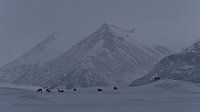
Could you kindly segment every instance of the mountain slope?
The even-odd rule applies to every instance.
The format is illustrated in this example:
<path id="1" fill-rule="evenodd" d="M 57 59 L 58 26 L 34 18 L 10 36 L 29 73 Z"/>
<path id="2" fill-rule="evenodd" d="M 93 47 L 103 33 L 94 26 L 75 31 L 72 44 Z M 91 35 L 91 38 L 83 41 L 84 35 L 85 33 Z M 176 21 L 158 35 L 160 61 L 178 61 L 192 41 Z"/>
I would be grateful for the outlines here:
<path id="1" fill-rule="evenodd" d="M 155 67 L 152 71 L 145 76 L 141 78 L 134 81 L 133 82 L 131 85 L 134 86 L 142 85 L 150 83 L 154 82 L 153 81 L 153 77 L 159 76 L 160 77 L 163 79 L 167 79 L 165 78 L 177 80 L 189 81 L 193 82 L 200 83 L 200 45 L 200 41 L 197 42 L 192 45 L 194 46 L 192 46 L 179 53 L 168 56 L 161 60 Z"/>
<path id="2" fill-rule="evenodd" d="M 19 76 L 27 75 L 32 75 L 39 74 L 39 69 L 47 63 L 47 62 L 52 60 L 59 56 L 65 52 L 70 48 L 76 43 L 80 40 L 79 37 L 87 35 L 88 34 L 84 32 L 83 28 L 79 28 L 75 29 L 71 29 L 66 31 L 62 31 L 53 33 L 45 39 L 38 44 L 36 46 L 26 53 L 0 68 L 0 81 L 7 82 L 16 82 L 15 79 L 18 78 L 19 78 Z M 76 39 L 71 39 L 74 38 Z"/>
<path id="3" fill-rule="evenodd" d="M 78 43 L 68 50 L 65 49 L 65 41 L 56 39 L 56 37 L 54 41 L 47 41 L 41 43 L 33 49 L 40 49 L 40 46 L 47 46 L 43 43 L 47 43 L 48 46 L 50 42 L 55 46 L 42 50 L 35 50 L 40 51 L 42 55 L 38 55 L 37 56 L 38 52 L 34 53 L 33 50 L 29 52 L 27 58 L 21 57 L 23 64 L 13 62 L 6 66 L 0 69 L 0 81 L 4 82 L 8 82 L 20 84 L 25 84 L 34 85 L 53 88 L 59 86 L 65 86 L 69 88 L 76 86 L 81 86 L 85 87 L 92 86 L 102 86 L 120 84 L 126 85 L 136 78 L 140 77 L 148 72 L 156 62 L 158 62 L 163 56 L 168 55 L 171 51 L 161 46 L 148 47 L 143 45 L 133 44 L 129 43 L 126 39 L 132 34 L 114 25 L 103 24 L 99 29 Z M 46 58 L 45 57 L 46 51 L 48 51 L 47 56 L 51 55 L 49 53 L 54 53 L 54 49 L 57 50 L 63 49 L 59 53 L 53 54 L 53 56 L 49 58 L 45 59 L 47 61 L 43 61 L 42 57 Z M 38 57 L 42 60 L 43 64 L 38 64 L 36 60 L 32 60 L 32 58 Z M 56 44 L 53 42 L 62 41 L 61 47 L 56 48 L 58 44 Z M 31 59 L 33 63 L 29 63 L 25 60 Z M 19 59 L 15 60 L 19 62 Z M 24 63 L 27 62 L 28 64 Z"/>

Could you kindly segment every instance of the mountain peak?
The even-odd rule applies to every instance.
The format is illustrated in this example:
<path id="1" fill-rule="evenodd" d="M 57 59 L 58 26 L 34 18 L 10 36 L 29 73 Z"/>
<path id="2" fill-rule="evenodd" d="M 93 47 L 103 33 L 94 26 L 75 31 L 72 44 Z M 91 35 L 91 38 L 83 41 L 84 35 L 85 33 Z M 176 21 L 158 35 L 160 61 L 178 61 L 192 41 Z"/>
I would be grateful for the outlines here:
<path id="1" fill-rule="evenodd" d="M 124 37 L 129 37 L 133 34 L 131 33 L 130 32 L 115 25 L 110 24 L 106 23 L 103 23 L 97 31 L 100 33 L 112 34 L 114 37 L 121 37 L 119 38 Z"/>
<path id="2" fill-rule="evenodd" d="M 111 28 L 115 26 L 114 25 L 106 24 L 108 23 L 104 23 L 100 26 L 99 30 L 102 31 L 109 31 L 113 29 Z"/>
<path id="3" fill-rule="evenodd" d="M 31 50 L 22 56 L 18 58 L 14 61 L 1 68 L 0 69 L 0 82 L 12 83 L 21 84 L 26 84 L 45 87 L 52 88 L 60 86 L 65 86 L 66 88 L 79 87 L 104 86 L 120 84 L 121 85 L 125 85 L 129 84 L 132 80 L 142 76 L 152 69 L 153 65 L 159 61 L 163 56 L 150 47 L 148 51 L 139 45 L 133 44 L 128 41 L 126 37 L 132 36 L 131 34 L 117 26 L 103 23 L 100 28 L 91 34 L 83 33 L 87 28 L 80 30 L 70 30 L 53 33 L 52 35 L 40 43 Z M 76 42 L 69 41 L 68 37 L 73 38 L 81 37 L 87 34 L 87 36 L 80 41 Z M 156 48 L 160 51 L 166 51 Z M 77 43 L 73 45 L 73 43 Z"/>
<path id="4" fill-rule="evenodd" d="M 108 27 L 111 26 L 107 23 L 102 23 L 101 27 Z"/>
<path id="5" fill-rule="evenodd" d="M 108 32 L 108 30 L 113 31 L 120 31 L 118 30 L 123 31 L 127 33 L 128 33 L 130 32 L 126 30 L 119 27 L 119 26 L 106 23 L 102 23 L 102 24 L 99 29 L 107 30 Z"/>
<path id="6" fill-rule="evenodd" d="M 183 51 L 190 52 L 197 52 L 198 51 L 199 53 L 200 49 L 200 41 L 195 42 L 191 47 L 190 47 Z"/>
<path id="7" fill-rule="evenodd" d="M 196 41 L 198 42 L 194 43 L 194 45 L 193 45 L 196 50 L 198 49 L 199 51 L 200 47 L 200 41 Z"/>

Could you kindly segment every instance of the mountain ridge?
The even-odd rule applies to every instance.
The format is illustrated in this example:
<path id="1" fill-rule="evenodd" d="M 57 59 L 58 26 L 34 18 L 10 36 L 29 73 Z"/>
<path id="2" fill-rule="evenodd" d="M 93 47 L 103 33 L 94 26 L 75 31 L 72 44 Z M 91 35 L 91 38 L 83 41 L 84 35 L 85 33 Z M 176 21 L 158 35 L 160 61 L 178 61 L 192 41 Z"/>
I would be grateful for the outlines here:
<path id="1" fill-rule="evenodd" d="M 127 85 L 131 81 L 135 78 L 140 76 L 144 74 L 151 69 L 154 64 L 165 55 L 172 53 L 170 50 L 167 50 L 161 47 L 153 48 L 149 47 L 150 50 L 146 50 L 140 45 L 138 46 L 128 42 L 125 38 L 132 34 L 127 31 L 120 28 L 114 25 L 111 25 L 103 23 L 100 28 L 88 36 L 84 38 L 79 42 L 71 47 L 70 49 L 66 50 L 61 49 L 62 52 L 55 54 L 54 58 L 51 58 L 42 64 L 38 64 L 33 61 L 33 64 L 31 63 L 27 65 L 25 59 L 25 64 L 18 65 L 18 63 L 9 65 L 4 69 L 0 69 L 0 81 L 20 84 L 24 84 L 40 86 L 53 88 L 57 86 L 64 86 L 67 88 L 71 88 L 75 86 L 81 86 L 85 87 L 94 86 L 103 86 L 121 84 Z M 47 42 L 47 46 L 53 44 L 50 42 L 60 42 L 54 36 L 48 37 L 46 41 L 41 42 L 35 49 L 45 48 L 43 43 Z M 46 48 L 54 48 L 52 52 L 51 49 L 38 50 L 42 55 L 41 57 L 47 58 L 44 51 L 49 51 L 50 53 L 55 51 L 60 48 L 55 48 L 51 46 Z M 36 57 L 33 55 L 27 55 L 28 59 L 33 59 L 29 57 Z M 62 33 L 61 34 L 61 38 L 66 38 Z M 65 46 L 64 40 L 62 44 L 61 47 Z M 23 63 L 23 57 L 21 57 Z M 56 34 L 57 35 L 61 33 Z M 40 57 L 40 55 L 37 56 Z"/>
<path id="2" fill-rule="evenodd" d="M 153 70 L 148 73 L 148 74 L 141 78 L 133 81 L 131 85 L 132 86 L 137 86 L 146 84 L 154 82 L 153 81 L 153 77 L 159 76 L 160 78 L 165 79 L 181 80 L 186 81 L 194 82 L 199 83 L 200 81 L 200 73 L 199 75 L 200 67 L 199 69 L 200 61 L 200 41 L 198 41 L 191 46 L 192 47 L 187 48 L 181 52 L 174 54 L 168 56 L 164 58 L 157 64 L 156 65 Z"/>

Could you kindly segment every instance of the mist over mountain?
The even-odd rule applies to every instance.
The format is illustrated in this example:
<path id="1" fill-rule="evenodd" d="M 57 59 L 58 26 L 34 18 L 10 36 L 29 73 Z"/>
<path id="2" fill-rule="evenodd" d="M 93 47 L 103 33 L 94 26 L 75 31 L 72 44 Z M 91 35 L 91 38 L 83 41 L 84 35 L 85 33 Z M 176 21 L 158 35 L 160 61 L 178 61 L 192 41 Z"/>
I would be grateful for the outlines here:
<path id="1" fill-rule="evenodd" d="M 189 46 L 195 40 L 200 36 L 200 20 L 199 7 L 200 1 L 196 0 L 183 0 L 185 1 L 178 0 L 174 1 L 174 0 L 167 1 L 161 0 L 114 0 L 106 0 L 96 1 L 86 0 L 82 1 L 78 0 L 54 0 L 46 1 L 36 0 L 32 1 L 20 0 L 15 1 L 1 0 L 0 3 L 0 18 L 1 16 L 0 25 L 0 66 L 4 65 L 28 51 L 41 41 L 45 39 L 45 37 L 53 32 L 57 31 L 61 31 L 64 29 L 68 31 L 69 29 L 74 28 L 84 27 L 84 29 L 95 29 L 103 22 L 114 24 L 126 29 L 134 29 L 136 37 L 141 39 L 147 43 L 154 44 L 159 44 L 167 47 L 173 50 L 180 50 Z M 68 44 L 74 43 L 76 41 L 80 41 L 81 39 L 89 34 L 86 35 L 76 36 L 81 38 L 68 37 Z"/>
<path id="2" fill-rule="evenodd" d="M 40 86 L 54 88 L 60 86 L 65 86 L 66 88 L 79 87 L 101 86 L 114 85 L 127 85 L 133 80 L 142 76 L 152 69 L 153 66 L 163 57 L 173 52 L 162 46 L 148 46 L 139 41 L 135 41 L 135 44 L 128 42 L 129 38 L 131 38 L 133 33 L 120 28 L 117 26 L 104 23 L 100 28 L 70 48 L 67 44 L 67 37 L 69 32 L 59 32 L 52 35 L 48 37 L 43 41 L 37 45 L 31 50 L 8 64 L 4 66 L 0 69 L 0 81 L 2 82 L 20 84 L 24 84 Z"/>

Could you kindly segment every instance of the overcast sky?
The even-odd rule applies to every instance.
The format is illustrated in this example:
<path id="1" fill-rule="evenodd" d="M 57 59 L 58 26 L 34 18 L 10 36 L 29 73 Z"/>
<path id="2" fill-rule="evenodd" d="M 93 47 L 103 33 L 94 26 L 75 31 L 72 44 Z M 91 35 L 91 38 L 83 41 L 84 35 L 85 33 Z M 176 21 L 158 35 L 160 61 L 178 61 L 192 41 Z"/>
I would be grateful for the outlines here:
<path id="1" fill-rule="evenodd" d="M 136 38 L 144 38 L 144 41 L 156 44 L 160 44 L 165 45 L 173 49 L 180 49 L 180 46 L 187 46 L 193 41 L 200 37 L 200 6 L 200 0 L 0 0 L 0 66 L 19 56 L 30 49 L 35 45 L 46 37 L 53 32 L 64 30 L 73 27 L 78 27 L 81 25 L 92 26 L 96 29 L 103 22 L 114 24 L 126 29 L 130 29 L 136 26 Z"/>

